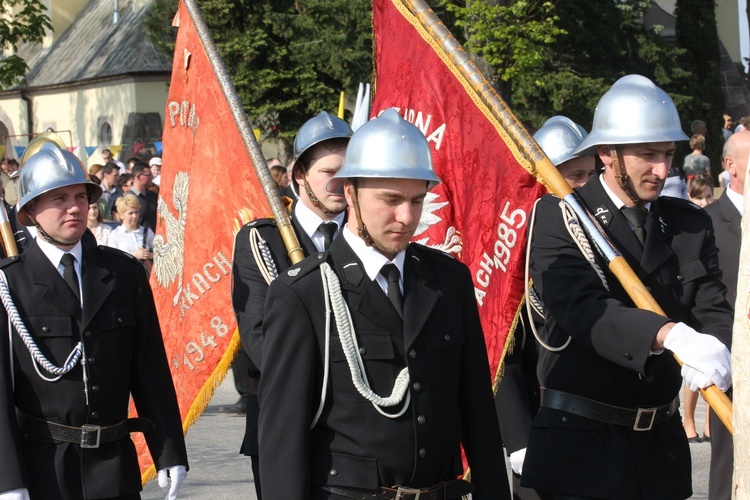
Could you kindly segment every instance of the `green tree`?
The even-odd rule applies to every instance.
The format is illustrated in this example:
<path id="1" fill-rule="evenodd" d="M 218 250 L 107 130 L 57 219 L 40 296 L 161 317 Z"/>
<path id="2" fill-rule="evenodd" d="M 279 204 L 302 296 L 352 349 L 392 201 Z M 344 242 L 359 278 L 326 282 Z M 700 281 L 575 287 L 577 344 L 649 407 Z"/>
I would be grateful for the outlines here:
<path id="1" fill-rule="evenodd" d="M 721 131 L 725 101 L 724 93 L 721 87 L 720 56 L 719 40 L 715 14 L 715 5 L 713 1 L 697 0 L 677 0 L 676 7 L 677 20 L 676 25 L 677 45 L 685 50 L 679 60 L 680 66 L 690 69 L 686 82 L 686 93 L 694 97 L 679 110 L 685 131 L 690 131 L 689 125 L 694 120 L 706 121 L 708 129 L 704 154 L 710 158 L 713 175 L 716 179 L 723 169 L 721 165 L 721 152 L 724 140 Z"/>
<path id="2" fill-rule="evenodd" d="M 671 45 L 659 35 L 659 26 L 648 30 L 643 23 L 643 14 L 651 4 L 651 0 L 570 0 L 554 2 L 523 0 L 495 0 L 464 2 L 457 0 L 442 0 L 451 4 L 444 9 L 451 15 L 445 17 L 454 34 L 461 33 L 466 47 L 490 61 L 502 82 L 495 85 L 521 121 L 532 131 L 538 129 L 550 115 L 563 114 L 589 129 L 596 104 L 604 92 L 620 77 L 630 73 L 637 73 L 649 77 L 671 94 L 678 105 L 689 100 L 683 86 L 687 73 L 674 63 L 681 51 Z M 507 15 L 490 22 L 480 22 L 468 30 L 463 23 L 471 22 L 472 11 L 486 12 L 490 3 L 495 4 Z"/>
<path id="3" fill-rule="evenodd" d="M 12 87 L 18 84 L 28 71 L 28 66 L 24 59 L 15 54 L 18 47 L 21 43 L 36 42 L 41 42 L 47 30 L 53 30 L 49 17 L 45 14 L 46 8 L 39 0 L 0 0 L 0 39 L 2 52 L 8 51 L 14 54 L 0 59 L 0 89 Z"/>
<path id="4" fill-rule="evenodd" d="M 289 152 L 294 135 L 304 122 L 322 110 L 336 111 L 340 91 L 354 91 L 359 81 L 370 82 L 372 72 L 372 47 L 371 8 L 369 0 L 198 0 L 199 6 L 251 123 L 261 128 L 265 136 L 280 139 Z M 149 35 L 156 45 L 167 52 L 173 51 L 176 33 L 169 26 L 177 6 L 177 0 L 155 0 L 146 22 Z"/>

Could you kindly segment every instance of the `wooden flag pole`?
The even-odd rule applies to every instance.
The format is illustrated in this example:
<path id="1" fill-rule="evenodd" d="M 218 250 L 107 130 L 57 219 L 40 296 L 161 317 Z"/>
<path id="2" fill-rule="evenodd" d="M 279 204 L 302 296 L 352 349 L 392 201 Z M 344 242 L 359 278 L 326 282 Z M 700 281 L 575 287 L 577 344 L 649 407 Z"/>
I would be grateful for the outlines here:
<path id="1" fill-rule="evenodd" d="M 285 208 L 278 190 L 269 170 L 262 152 L 258 144 L 233 84 L 210 34 L 197 4 L 195 0 L 182 0 L 193 22 L 206 55 L 218 80 L 223 93 L 230 108 L 237 127 L 251 159 L 254 168 L 266 197 L 292 263 L 297 263 L 304 259 L 304 253 L 294 231 L 290 216 Z"/>
<path id="2" fill-rule="evenodd" d="M 565 180 L 488 81 L 467 53 L 456 40 L 450 32 L 423 0 L 402 0 L 420 22 L 436 43 L 453 61 L 465 79 L 472 87 L 517 147 L 533 165 L 537 179 L 547 187 L 549 191 L 567 202 L 576 213 L 587 235 L 607 262 L 611 271 L 623 286 L 637 307 L 665 316 L 666 315 L 621 254 L 614 246 L 598 223 L 583 205 Z M 714 385 L 701 390 L 701 394 L 716 413 L 729 431 L 733 433 L 732 418 L 732 404 L 726 395 Z M 681 361 L 675 356 L 678 363 L 682 365 Z"/>

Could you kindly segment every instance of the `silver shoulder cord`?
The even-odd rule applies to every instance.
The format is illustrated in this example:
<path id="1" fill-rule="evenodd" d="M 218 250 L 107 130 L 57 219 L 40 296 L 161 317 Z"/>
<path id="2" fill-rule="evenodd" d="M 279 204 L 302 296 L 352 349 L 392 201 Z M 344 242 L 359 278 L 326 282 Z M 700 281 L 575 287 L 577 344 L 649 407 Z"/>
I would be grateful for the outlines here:
<path id="1" fill-rule="evenodd" d="M 544 318 L 543 306 L 534 289 L 529 286 L 530 281 L 529 276 L 530 256 L 536 212 L 540 199 L 537 199 L 532 209 L 529 228 L 529 234 L 527 243 L 524 282 L 527 313 L 529 317 L 530 328 L 540 345 L 551 352 L 560 352 L 567 348 L 572 340 L 570 336 L 562 346 L 558 347 L 551 346 L 544 342 L 539 335 L 534 323 L 532 313 L 532 306 Z M 587 260 L 601 280 L 604 287 L 609 291 L 609 287 L 602 269 L 595 261 L 595 256 L 590 244 L 582 228 L 575 212 L 562 198 L 559 203 L 566 229 Z"/>
<path id="2" fill-rule="evenodd" d="M 310 428 L 315 426 L 322 412 L 325 403 L 330 361 L 330 313 L 333 312 L 339 337 L 350 371 L 353 383 L 360 395 L 370 402 L 379 413 L 389 418 L 397 418 L 404 414 L 410 404 L 410 395 L 408 391 L 409 377 L 408 367 L 403 368 L 397 377 L 390 396 L 382 397 L 371 390 L 366 373 L 364 363 L 361 357 L 349 309 L 341 293 L 339 279 L 328 263 L 324 263 L 320 265 L 326 312 L 324 374 L 322 395 L 319 408 L 314 418 Z M 406 400 L 398 413 L 392 414 L 383 411 L 381 407 L 393 407 L 403 402 L 406 395 Z"/>
<path id="3" fill-rule="evenodd" d="M 73 369 L 79 361 L 83 359 L 84 347 L 81 340 L 71 352 L 65 362 L 64 366 L 59 367 L 50 362 L 39 349 L 23 323 L 13 302 L 4 272 L 0 270 L 0 298 L 7 313 L 8 317 L 9 346 L 11 369 L 11 377 L 13 377 L 13 327 L 17 331 L 19 336 L 31 354 L 33 365 L 39 377 L 48 382 L 54 382 Z M 52 377 L 46 376 L 39 371 L 39 364 L 47 372 L 56 376 Z"/>
<path id="4" fill-rule="evenodd" d="M 341 293 L 338 278 L 327 263 L 322 263 L 321 272 L 325 304 L 326 303 L 325 320 L 324 373 L 319 407 L 310 425 L 312 430 L 320 419 L 326 401 L 330 368 L 330 317 L 333 312 L 339 333 L 339 337 L 352 375 L 352 380 L 359 393 L 374 405 L 377 411 L 390 418 L 396 418 L 402 415 L 408 407 L 410 396 L 407 392 L 409 380 L 408 368 L 404 368 L 397 378 L 391 396 L 383 398 L 374 393 L 369 385 L 355 336 L 353 332 L 350 313 Z M 268 285 L 279 276 L 267 245 L 255 227 L 249 232 L 250 246 L 257 265 Z M 408 400 L 398 414 L 389 414 L 381 410 L 378 406 L 389 407 L 397 405 L 403 400 L 405 393 Z"/>

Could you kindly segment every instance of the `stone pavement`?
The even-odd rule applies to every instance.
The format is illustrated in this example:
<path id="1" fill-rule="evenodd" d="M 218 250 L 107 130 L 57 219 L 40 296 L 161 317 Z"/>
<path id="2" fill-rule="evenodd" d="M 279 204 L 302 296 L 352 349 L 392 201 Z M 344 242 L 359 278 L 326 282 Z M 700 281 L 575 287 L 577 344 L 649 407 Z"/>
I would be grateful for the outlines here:
<path id="1" fill-rule="evenodd" d="M 250 459 L 238 454 L 244 431 L 244 417 L 218 412 L 221 407 L 235 403 L 238 397 L 233 385 L 231 374 L 229 374 L 216 392 L 210 404 L 202 416 L 188 431 L 186 438 L 191 469 L 180 495 L 179 499 L 198 499 L 227 500 L 234 499 L 257 500 L 251 476 Z M 690 445 L 693 462 L 693 479 L 694 499 L 707 500 L 710 443 L 695 443 Z M 162 500 L 166 494 L 158 486 L 156 481 L 151 481 L 144 489 L 142 496 L 144 500 Z M 705 419 L 705 403 L 700 397 L 696 411 L 696 427 L 702 432 Z"/>

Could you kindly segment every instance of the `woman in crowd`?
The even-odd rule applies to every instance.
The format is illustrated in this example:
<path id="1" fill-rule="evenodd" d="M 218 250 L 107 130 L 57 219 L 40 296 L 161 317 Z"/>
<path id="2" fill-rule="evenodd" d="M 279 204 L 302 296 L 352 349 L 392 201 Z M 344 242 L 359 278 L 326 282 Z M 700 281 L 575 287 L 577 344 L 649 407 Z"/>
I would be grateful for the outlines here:
<path id="1" fill-rule="evenodd" d="M 109 237 L 112 231 L 110 227 L 104 224 L 99 206 L 99 204 L 95 202 L 90 204 L 88 214 L 87 225 L 96 238 L 98 245 L 108 245 Z"/>
<path id="2" fill-rule="evenodd" d="M 130 195 L 126 195 L 117 199 L 115 203 L 117 212 L 122 220 L 122 224 L 114 229 L 110 235 L 108 245 L 130 253 L 143 262 L 147 270 L 150 270 L 151 264 L 153 257 L 153 246 L 154 234 L 151 229 L 140 226 L 138 223 L 141 205 L 136 196 Z"/>

